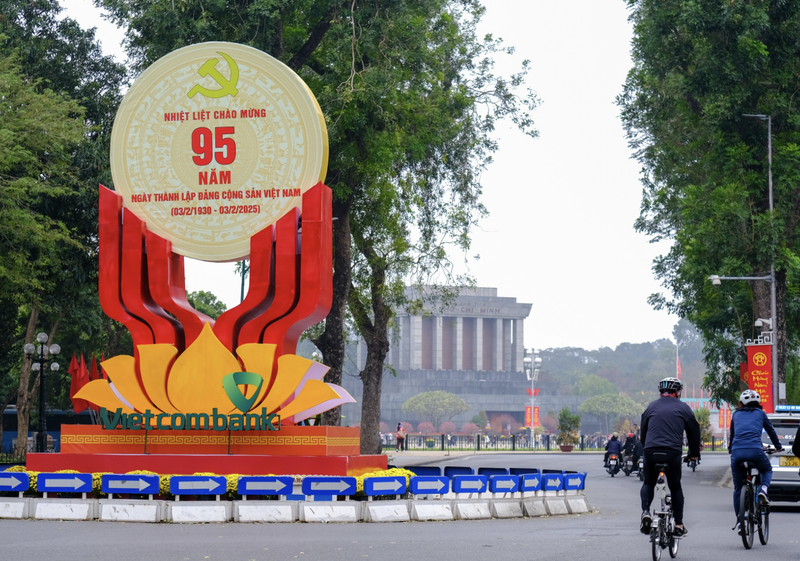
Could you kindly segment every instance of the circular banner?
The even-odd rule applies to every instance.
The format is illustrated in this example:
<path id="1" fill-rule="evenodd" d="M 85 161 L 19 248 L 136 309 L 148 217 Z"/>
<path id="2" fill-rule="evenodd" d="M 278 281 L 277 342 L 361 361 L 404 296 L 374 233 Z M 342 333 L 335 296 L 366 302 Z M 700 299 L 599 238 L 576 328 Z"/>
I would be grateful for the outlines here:
<path id="1" fill-rule="evenodd" d="M 185 256 L 208 261 L 238 261 L 249 256 L 251 237 L 301 203 L 301 194 L 326 177 L 328 154 L 328 140 L 324 117 L 311 91 L 296 73 L 274 58 L 254 48 L 231 43 L 209 42 L 182 48 L 158 60 L 141 75 L 126 94 L 115 119 L 111 141 L 111 169 L 115 190 L 123 196 L 124 206 L 147 224 L 147 229 L 171 242 L 173 251 Z"/>

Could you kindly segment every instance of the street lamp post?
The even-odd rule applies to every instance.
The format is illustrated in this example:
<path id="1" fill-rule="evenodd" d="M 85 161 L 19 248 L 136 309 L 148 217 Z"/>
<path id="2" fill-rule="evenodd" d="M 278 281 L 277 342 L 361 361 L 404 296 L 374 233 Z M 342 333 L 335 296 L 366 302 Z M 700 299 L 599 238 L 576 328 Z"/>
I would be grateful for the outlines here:
<path id="1" fill-rule="evenodd" d="M 773 246 L 770 270 L 771 283 L 770 300 L 771 312 L 772 348 L 773 402 L 774 406 L 779 403 L 778 385 L 778 368 L 777 341 L 778 327 L 776 307 L 776 288 L 774 266 L 775 254 Z M 772 164 L 772 140 L 771 115 L 755 114 L 743 114 L 744 117 L 756 118 L 767 122 L 768 126 L 767 136 L 768 144 L 768 192 L 770 216 L 770 227 L 772 231 L 774 216 L 773 193 Z"/>
<path id="2" fill-rule="evenodd" d="M 37 348 L 33 344 L 29 343 L 24 346 L 24 352 L 27 359 L 32 361 L 31 370 L 38 373 L 39 377 L 39 416 L 35 450 L 40 453 L 47 452 L 47 436 L 46 417 L 45 398 L 46 394 L 45 389 L 45 373 L 47 364 L 51 362 L 53 357 L 59 354 L 61 350 L 60 345 L 53 343 L 49 347 L 45 344 L 48 342 L 48 335 L 42 332 L 37 335 L 36 340 L 40 344 Z M 59 363 L 53 361 L 50 365 L 51 371 L 56 372 L 60 369 Z"/>
<path id="3" fill-rule="evenodd" d="M 772 352 L 773 401 L 773 410 L 775 410 L 774 406 L 778 404 L 777 381 L 777 327 L 775 301 L 775 289 L 774 266 L 773 265 L 771 274 L 766 276 L 726 276 L 710 275 L 708 278 L 714 286 L 720 286 L 722 280 L 759 280 L 769 282 L 771 287 L 771 318 L 756 318 L 755 327 L 762 327 L 765 322 L 769 325 L 770 332 L 762 332 L 762 336 L 768 334 Z"/>
<path id="4" fill-rule="evenodd" d="M 535 405 L 535 383 L 539 373 L 539 366 L 541 365 L 542 359 L 538 356 L 540 351 L 531 349 L 531 356 L 526 356 L 523 360 L 526 373 L 528 379 L 531 383 L 531 436 L 532 442 L 535 433 L 534 429 Z"/>

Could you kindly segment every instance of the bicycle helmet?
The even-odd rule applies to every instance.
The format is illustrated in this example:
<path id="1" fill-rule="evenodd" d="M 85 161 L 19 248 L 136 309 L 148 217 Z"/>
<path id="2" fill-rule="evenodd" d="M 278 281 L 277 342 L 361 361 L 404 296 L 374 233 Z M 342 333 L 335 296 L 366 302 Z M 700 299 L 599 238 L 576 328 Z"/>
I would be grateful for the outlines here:
<path id="1" fill-rule="evenodd" d="M 753 403 L 760 403 L 761 397 L 756 391 L 748 389 L 742 392 L 740 396 L 740 402 L 745 405 Z"/>
<path id="2" fill-rule="evenodd" d="M 681 391 L 683 387 L 682 382 L 678 379 L 673 377 L 669 377 L 663 379 L 659 382 L 658 387 L 659 392 L 674 392 L 676 393 Z"/>

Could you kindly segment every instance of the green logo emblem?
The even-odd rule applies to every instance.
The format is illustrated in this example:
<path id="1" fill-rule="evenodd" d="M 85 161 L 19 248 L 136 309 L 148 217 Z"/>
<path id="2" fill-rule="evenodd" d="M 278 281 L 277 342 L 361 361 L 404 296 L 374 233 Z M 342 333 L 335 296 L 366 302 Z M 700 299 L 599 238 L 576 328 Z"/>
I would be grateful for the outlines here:
<path id="1" fill-rule="evenodd" d="M 261 375 L 251 372 L 237 372 L 226 375 L 223 379 L 223 388 L 231 402 L 237 409 L 244 413 L 250 410 L 259 394 L 263 383 L 263 379 Z M 238 386 L 243 385 L 256 386 L 255 390 L 250 398 L 246 398 Z"/>
<path id="2" fill-rule="evenodd" d="M 218 54 L 225 58 L 230 68 L 231 77 L 229 81 L 215 68 L 219 61 L 217 58 L 207 60 L 198 70 L 198 74 L 203 77 L 209 76 L 220 85 L 220 89 L 211 90 L 196 84 L 188 93 L 188 97 L 191 98 L 198 93 L 209 98 L 221 98 L 229 95 L 233 97 L 237 95 L 238 91 L 237 86 L 239 75 L 238 66 L 232 58 L 224 53 L 220 52 Z"/>

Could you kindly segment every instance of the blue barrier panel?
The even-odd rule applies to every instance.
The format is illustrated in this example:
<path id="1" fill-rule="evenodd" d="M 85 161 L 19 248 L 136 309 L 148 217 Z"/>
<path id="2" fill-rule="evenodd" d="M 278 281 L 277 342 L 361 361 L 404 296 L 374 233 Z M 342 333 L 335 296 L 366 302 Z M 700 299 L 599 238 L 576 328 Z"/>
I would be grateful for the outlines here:
<path id="1" fill-rule="evenodd" d="M 452 490 L 456 493 L 481 493 L 487 491 L 488 481 L 487 477 L 483 475 L 455 475 L 452 479 Z"/>
<path id="2" fill-rule="evenodd" d="M 52 473 L 39 473 L 37 481 L 37 490 L 40 492 L 50 492 L 63 493 L 67 492 L 76 493 L 88 493 L 92 491 L 92 474 Z"/>
<path id="3" fill-rule="evenodd" d="M 480 475 L 486 475 L 487 477 L 495 475 L 508 475 L 510 470 L 503 468 L 483 467 L 478 469 L 477 474 Z"/>
<path id="4" fill-rule="evenodd" d="M 583 488 L 585 479 L 585 474 L 577 473 L 570 473 L 564 475 L 564 489 L 569 490 L 578 490 Z"/>
<path id="5" fill-rule="evenodd" d="M 551 473 L 547 473 L 542 475 L 542 490 L 547 491 L 558 491 L 563 489 L 564 481 L 564 476 L 560 474 Z"/>
<path id="6" fill-rule="evenodd" d="M 244 476 L 239 478 L 237 490 L 240 495 L 288 495 L 292 494 L 294 481 L 292 477 L 285 476 L 281 477 L 271 476 Z"/>
<path id="7" fill-rule="evenodd" d="M 540 473 L 539 469 L 535 468 L 510 468 L 509 473 L 512 475 L 516 475 L 533 474 Z"/>
<path id="8" fill-rule="evenodd" d="M 405 466 L 403 469 L 409 470 L 419 476 L 442 476 L 442 468 L 434 466 Z"/>
<path id="9" fill-rule="evenodd" d="M 104 493 L 115 494 L 159 494 L 159 476 L 155 475 L 129 475 L 103 474 L 101 480 L 101 488 Z"/>
<path id="10" fill-rule="evenodd" d="M 474 473 L 473 468 L 462 466 L 445 466 L 444 469 L 443 475 L 452 479 L 455 475 L 473 475 Z"/>
<path id="11" fill-rule="evenodd" d="M 15 472 L 0 472 L 0 491 L 7 492 L 22 492 L 28 490 L 30 485 L 29 475 L 27 473 Z"/>
<path id="12" fill-rule="evenodd" d="M 450 489 L 450 478 L 443 476 L 419 476 L 415 477 L 412 477 L 410 483 L 410 492 L 415 495 L 436 494 L 446 494 Z"/>
<path id="13" fill-rule="evenodd" d="M 496 493 L 506 493 L 519 491 L 520 479 L 518 475 L 491 475 L 489 478 L 489 491 Z"/>
<path id="14" fill-rule="evenodd" d="M 355 495 L 357 488 L 356 479 L 353 477 L 305 477 L 302 482 L 302 493 L 307 496 L 330 495 Z"/>
<path id="15" fill-rule="evenodd" d="M 175 495 L 221 495 L 227 493 L 227 481 L 225 477 L 219 476 L 173 476 L 170 480 L 170 492 Z"/>
<path id="16" fill-rule="evenodd" d="M 395 477 L 368 477 L 364 479 L 364 492 L 366 496 L 387 495 L 396 495 L 405 493 L 407 485 L 405 476 L 397 476 Z"/>
<path id="17" fill-rule="evenodd" d="M 519 477 L 521 478 L 520 485 L 520 490 L 526 492 L 539 491 L 543 488 L 541 487 L 542 481 L 542 474 L 538 473 L 532 474 L 524 474 Z"/>

